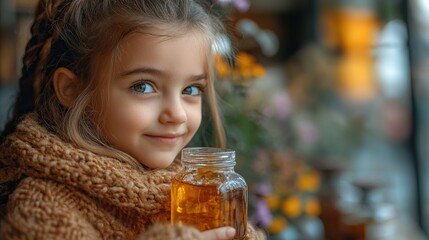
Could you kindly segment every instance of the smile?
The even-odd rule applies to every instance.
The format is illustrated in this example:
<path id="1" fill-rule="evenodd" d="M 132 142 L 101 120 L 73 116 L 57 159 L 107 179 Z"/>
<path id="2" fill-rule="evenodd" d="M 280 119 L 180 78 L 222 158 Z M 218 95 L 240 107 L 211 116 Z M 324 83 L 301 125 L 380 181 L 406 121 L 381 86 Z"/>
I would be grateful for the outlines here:
<path id="1" fill-rule="evenodd" d="M 144 135 L 146 136 L 152 141 L 153 141 L 158 144 L 176 144 L 179 140 L 182 135 Z"/>

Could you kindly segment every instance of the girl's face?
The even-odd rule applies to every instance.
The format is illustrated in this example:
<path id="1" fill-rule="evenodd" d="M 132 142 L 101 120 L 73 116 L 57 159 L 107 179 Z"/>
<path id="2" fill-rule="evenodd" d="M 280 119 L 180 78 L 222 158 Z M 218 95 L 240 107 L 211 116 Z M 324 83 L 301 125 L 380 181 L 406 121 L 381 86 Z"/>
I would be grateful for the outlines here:
<path id="1" fill-rule="evenodd" d="M 196 132 L 201 122 L 202 94 L 208 83 L 207 78 L 206 57 L 203 44 L 198 34 L 189 34 L 178 37 L 168 38 L 157 36 L 162 31 L 155 31 L 153 35 L 141 33 L 131 34 L 121 41 L 120 53 L 116 73 L 109 89 L 109 97 L 103 127 L 107 139 L 114 147 L 127 153 L 149 168 L 164 168 L 170 165 L 182 148 L 187 145 Z"/>

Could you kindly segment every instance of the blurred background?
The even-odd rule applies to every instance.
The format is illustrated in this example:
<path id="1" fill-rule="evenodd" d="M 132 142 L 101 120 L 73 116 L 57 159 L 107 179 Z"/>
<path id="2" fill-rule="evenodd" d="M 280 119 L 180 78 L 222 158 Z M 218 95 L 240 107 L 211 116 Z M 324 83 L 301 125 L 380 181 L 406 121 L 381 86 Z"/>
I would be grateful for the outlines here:
<path id="1" fill-rule="evenodd" d="M 213 4 L 212 11 L 224 18 L 231 36 L 217 36 L 216 53 L 217 83 L 228 135 L 229 146 L 237 151 L 237 171 L 245 177 L 249 186 L 249 219 L 266 232 L 270 239 L 346 239 L 350 240 L 359 239 L 428 239 L 429 225 L 429 182 L 429 149 L 426 145 L 429 137 L 429 1 L 425 0 L 208 0 Z M 36 0 L 0 0 L 0 129 L 3 129 L 16 93 L 22 58 L 33 15 Z M 204 139 L 207 130 L 204 125 L 192 144 L 209 144 Z M 232 51 L 236 59 L 228 57 Z"/>

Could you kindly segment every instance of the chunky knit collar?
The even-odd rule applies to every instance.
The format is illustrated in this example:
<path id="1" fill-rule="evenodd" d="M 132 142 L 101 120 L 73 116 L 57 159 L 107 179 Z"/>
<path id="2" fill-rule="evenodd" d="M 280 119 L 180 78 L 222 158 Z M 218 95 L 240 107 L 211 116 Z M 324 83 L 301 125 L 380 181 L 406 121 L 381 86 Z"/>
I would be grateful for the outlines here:
<path id="1" fill-rule="evenodd" d="M 16 132 L 9 136 L 0 149 L 0 194 L 6 184 L 18 181 L 24 177 L 29 176 L 48 179 L 78 188 L 95 198 L 101 199 L 109 204 L 138 214 L 149 215 L 169 210 L 170 190 L 171 179 L 181 166 L 176 160 L 168 169 L 144 170 L 112 158 L 98 155 L 86 150 L 78 148 L 70 143 L 66 143 L 37 123 L 35 114 L 30 114 L 18 126 Z"/>

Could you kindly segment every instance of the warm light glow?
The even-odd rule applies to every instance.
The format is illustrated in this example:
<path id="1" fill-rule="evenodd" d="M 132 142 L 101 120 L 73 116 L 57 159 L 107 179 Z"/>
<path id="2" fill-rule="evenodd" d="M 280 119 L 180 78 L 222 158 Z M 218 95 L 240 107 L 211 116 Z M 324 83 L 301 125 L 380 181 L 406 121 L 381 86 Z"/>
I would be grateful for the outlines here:
<path id="1" fill-rule="evenodd" d="M 351 54 L 342 56 L 338 65 L 338 87 L 343 96 L 347 99 L 352 101 L 359 102 L 366 101 L 372 99 L 376 94 L 376 88 L 374 76 L 373 61 L 369 55 L 365 54 Z"/>

